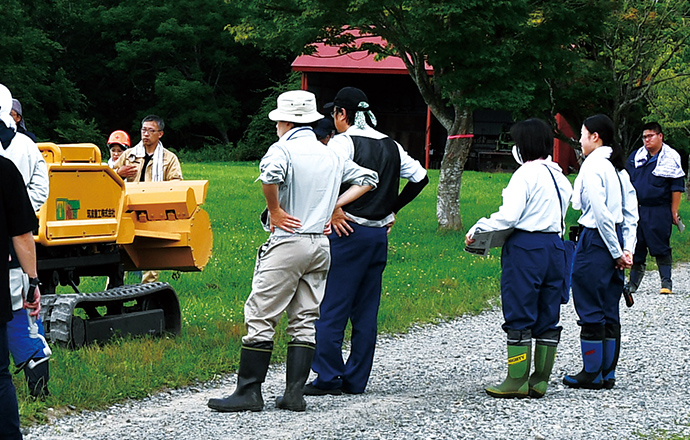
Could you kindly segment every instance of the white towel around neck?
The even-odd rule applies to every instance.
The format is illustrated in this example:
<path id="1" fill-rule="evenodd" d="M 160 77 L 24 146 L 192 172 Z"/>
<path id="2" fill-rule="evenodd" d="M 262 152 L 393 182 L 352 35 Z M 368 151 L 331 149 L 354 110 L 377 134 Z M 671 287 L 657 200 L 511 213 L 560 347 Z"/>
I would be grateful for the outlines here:
<path id="1" fill-rule="evenodd" d="M 157 146 L 153 154 L 152 164 L 151 162 L 152 170 L 152 181 L 156 182 L 164 180 L 163 167 L 163 161 L 164 151 L 163 144 L 159 141 Z M 138 158 L 143 158 L 146 154 L 146 150 L 141 141 L 128 152 L 129 156 L 134 156 Z M 142 169 L 142 173 L 146 173 L 146 169 Z"/>
<path id="2" fill-rule="evenodd" d="M 665 178 L 676 178 L 686 176 L 682 168 L 680 155 L 674 150 L 666 144 L 664 143 L 657 156 L 656 165 L 652 173 L 655 176 Z M 636 169 L 647 163 L 648 159 L 648 152 L 645 147 L 641 147 L 636 151 L 634 159 Z"/>

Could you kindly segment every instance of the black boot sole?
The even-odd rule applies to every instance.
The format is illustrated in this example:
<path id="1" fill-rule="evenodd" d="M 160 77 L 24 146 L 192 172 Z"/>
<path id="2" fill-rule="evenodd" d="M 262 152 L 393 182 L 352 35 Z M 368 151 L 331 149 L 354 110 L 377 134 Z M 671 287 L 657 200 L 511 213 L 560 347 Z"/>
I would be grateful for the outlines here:
<path id="1" fill-rule="evenodd" d="M 256 405 L 252 406 L 230 406 L 223 403 L 222 399 L 210 399 L 207 404 L 208 407 L 216 411 L 221 412 L 240 412 L 245 411 L 258 412 L 263 410 L 263 404 L 260 406 Z"/>

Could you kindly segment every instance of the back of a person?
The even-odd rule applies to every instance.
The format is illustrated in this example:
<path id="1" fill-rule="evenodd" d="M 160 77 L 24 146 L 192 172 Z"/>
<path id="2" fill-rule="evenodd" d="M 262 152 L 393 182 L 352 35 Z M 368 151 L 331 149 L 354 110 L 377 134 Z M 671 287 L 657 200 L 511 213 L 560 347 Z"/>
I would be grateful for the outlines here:
<path id="1" fill-rule="evenodd" d="M 342 177 L 343 160 L 317 140 L 315 136 L 306 136 L 292 141 L 288 141 L 287 146 L 291 160 L 291 187 L 288 188 L 290 201 L 288 205 L 292 208 L 290 214 L 302 220 L 302 227 L 298 232 L 305 233 L 321 233 L 334 208 L 338 194 Z"/>
<path id="2" fill-rule="evenodd" d="M 345 211 L 351 214 L 374 220 L 378 220 L 384 218 L 391 213 L 393 204 L 398 194 L 400 178 L 400 157 L 397 144 L 393 139 L 386 137 L 379 139 L 357 135 L 351 136 L 354 146 L 354 162 L 361 166 L 374 170 L 379 174 L 380 180 L 379 185 L 375 190 L 368 193 L 353 203 L 346 206 Z"/>
<path id="3" fill-rule="evenodd" d="M 537 226 L 534 230 L 556 232 L 561 230 L 561 213 L 568 205 L 572 191 L 572 187 L 567 179 L 559 169 L 548 167 L 554 162 L 538 160 L 525 163 L 515 171 L 514 176 L 519 181 L 523 181 L 527 184 L 525 205 L 516 228 L 521 229 L 521 223 Z"/>

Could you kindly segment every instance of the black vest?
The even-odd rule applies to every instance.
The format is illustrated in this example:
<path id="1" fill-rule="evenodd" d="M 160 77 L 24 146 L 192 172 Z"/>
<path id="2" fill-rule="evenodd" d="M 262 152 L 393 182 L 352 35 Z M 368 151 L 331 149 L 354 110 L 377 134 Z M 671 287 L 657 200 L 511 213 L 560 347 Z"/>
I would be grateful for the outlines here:
<path id="1" fill-rule="evenodd" d="M 401 160 L 397 144 L 391 138 L 375 139 L 359 136 L 351 136 L 354 146 L 354 162 L 363 167 L 376 171 L 379 177 L 379 182 L 376 189 L 368 192 L 358 199 L 350 204 L 346 205 L 343 209 L 352 215 L 370 220 L 380 220 L 392 213 L 392 209 L 398 196 Z M 351 185 L 344 185 L 340 187 L 342 193 Z"/>

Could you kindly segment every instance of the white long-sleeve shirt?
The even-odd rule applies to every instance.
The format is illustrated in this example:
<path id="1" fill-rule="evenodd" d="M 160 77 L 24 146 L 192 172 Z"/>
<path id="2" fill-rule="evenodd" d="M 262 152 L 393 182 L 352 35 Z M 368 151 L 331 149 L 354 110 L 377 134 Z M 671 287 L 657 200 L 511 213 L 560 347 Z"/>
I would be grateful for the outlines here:
<path id="1" fill-rule="evenodd" d="M 0 154 L 13 162 L 20 172 L 23 178 L 30 200 L 35 211 L 38 211 L 43 204 L 47 201 L 49 193 L 49 182 L 47 168 L 45 161 L 37 146 L 28 136 L 17 132 L 6 150 L 0 145 Z"/>
<path id="2" fill-rule="evenodd" d="M 468 232 L 471 237 L 477 230 L 486 231 L 495 231 L 513 228 L 533 232 L 563 232 L 562 220 L 565 216 L 572 193 L 572 186 L 557 164 L 549 158 L 545 160 L 536 160 L 527 162 L 517 169 L 511 178 L 509 183 L 502 193 L 503 203 L 497 212 L 493 213 L 489 218 L 481 218 Z M 553 179 L 555 179 L 561 196 L 560 202 Z"/>
<path id="3" fill-rule="evenodd" d="M 599 232 L 611 255 L 615 259 L 623 255 L 623 249 L 633 252 L 636 244 L 636 230 L 639 217 L 635 190 L 631 182 L 628 174 L 625 170 L 617 171 L 608 158 L 612 153 L 612 149 L 607 146 L 601 146 L 592 151 L 584 161 L 575 182 L 575 191 L 573 195 L 573 208 L 583 210 L 578 223 L 587 228 L 596 228 Z M 623 241 L 622 250 L 617 237 L 616 228 L 617 223 L 622 225 Z"/>

